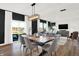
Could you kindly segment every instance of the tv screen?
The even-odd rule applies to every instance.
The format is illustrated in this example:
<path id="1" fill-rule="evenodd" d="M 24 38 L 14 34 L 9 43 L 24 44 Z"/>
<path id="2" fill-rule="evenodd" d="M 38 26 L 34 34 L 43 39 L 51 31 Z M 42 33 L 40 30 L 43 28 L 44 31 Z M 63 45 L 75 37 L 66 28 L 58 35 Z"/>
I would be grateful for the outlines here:
<path id="1" fill-rule="evenodd" d="M 57 27 L 59 27 L 59 29 L 68 29 L 68 24 L 61 24 Z"/>

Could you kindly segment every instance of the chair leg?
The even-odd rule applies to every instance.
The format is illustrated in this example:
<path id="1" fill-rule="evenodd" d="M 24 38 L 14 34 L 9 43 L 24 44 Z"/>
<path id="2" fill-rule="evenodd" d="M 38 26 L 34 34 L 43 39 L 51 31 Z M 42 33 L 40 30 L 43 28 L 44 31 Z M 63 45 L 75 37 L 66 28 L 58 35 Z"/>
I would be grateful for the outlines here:
<path id="1" fill-rule="evenodd" d="M 53 54 L 48 52 L 48 56 L 53 56 L 51 55 Z"/>
<path id="2" fill-rule="evenodd" d="M 32 50 L 31 49 L 27 49 L 29 52 L 29 56 L 32 56 Z"/>
<path id="3" fill-rule="evenodd" d="M 52 56 L 56 56 L 56 52 L 52 52 Z"/>
<path id="4" fill-rule="evenodd" d="M 30 50 L 30 54 L 32 57 L 32 54 L 33 50 Z"/>
<path id="5" fill-rule="evenodd" d="M 57 53 L 55 51 L 55 56 L 57 56 Z"/>
<path id="6" fill-rule="evenodd" d="M 27 47 L 25 52 L 27 53 L 28 48 Z"/>
<path id="7" fill-rule="evenodd" d="M 39 52 L 39 48 L 37 47 L 35 51 L 36 52 L 40 53 Z"/>
<path id="8" fill-rule="evenodd" d="M 20 52 L 21 50 L 22 44 L 21 46 L 20 44 Z"/>
<path id="9" fill-rule="evenodd" d="M 20 54 L 22 55 L 23 50 L 21 49 L 22 47 L 22 45 L 20 45 Z"/>
<path id="10" fill-rule="evenodd" d="M 26 48 L 25 51 L 25 56 L 27 54 L 28 48 Z"/>
<path id="11" fill-rule="evenodd" d="M 25 47 L 23 47 L 23 51 L 22 52 L 24 56 L 25 54 Z"/>
<path id="12" fill-rule="evenodd" d="M 23 47 L 23 54 L 24 52 L 25 49 L 24 48 L 26 47 Z"/>
<path id="13" fill-rule="evenodd" d="M 37 50 L 39 54 L 39 48 L 37 46 Z"/>

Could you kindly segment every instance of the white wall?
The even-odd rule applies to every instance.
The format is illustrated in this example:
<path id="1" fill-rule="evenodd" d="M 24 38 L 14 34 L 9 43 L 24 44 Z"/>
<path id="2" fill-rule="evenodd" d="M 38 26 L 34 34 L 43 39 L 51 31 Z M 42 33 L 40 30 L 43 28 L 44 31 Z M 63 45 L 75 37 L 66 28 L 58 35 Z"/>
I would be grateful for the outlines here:
<path id="1" fill-rule="evenodd" d="M 12 43 L 13 42 L 11 32 L 11 26 L 12 14 L 11 12 L 5 11 L 5 43 L 4 44 Z"/>
<path id="2" fill-rule="evenodd" d="M 30 35 L 32 35 L 32 21 L 28 19 L 27 21 L 28 33 Z"/>
<path id="3" fill-rule="evenodd" d="M 28 33 L 29 29 L 29 25 L 30 27 L 29 23 L 28 18 L 29 17 L 25 16 L 25 22 L 23 21 L 18 21 L 12 20 L 12 12 L 5 11 L 5 40 L 4 38 L 5 42 L 6 43 L 0 44 L 0 46 L 7 44 L 13 43 L 12 34 L 11 32 L 12 26 L 16 27 L 20 26 L 18 27 L 24 27 L 25 28 L 24 32 L 27 33 Z"/>
<path id="4" fill-rule="evenodd" d="M 30 26 L 29 21 L 27 16 L 25 16 L 25 24 L 26 22 L 25 29 L 25 33 L 29 34 L 29 28 Z"/>
<path id="5" fill-rule="evenodd" d="M 56 17 L 55 16 L 53 20 L 50 21 L 54 22 L 52 21 L 56 22 L 57 29 L 58 29 L 58 25 L 61 24 L 68 24 L 68 29 L 70 32 L 77 31 L 79 32 L 79 17 L 77 16 L 78 17 L 74 16 L 68 16 L 70 15 L 69 12 L 66 16 L 67 11 L 66 13 L 60 14 L 59 13 Z"/>
<path id="6" fill-rule="evenodd" d="M 4 37 L 4 43 L 2 44 L 0 44 L 0 46 L 4 46 L 2 45 L 13 43 L 11 32 L 11 26 L 12 14 L 11 12 L 5 11 L 5 37 L 4 35 L 5 39 Z"/>

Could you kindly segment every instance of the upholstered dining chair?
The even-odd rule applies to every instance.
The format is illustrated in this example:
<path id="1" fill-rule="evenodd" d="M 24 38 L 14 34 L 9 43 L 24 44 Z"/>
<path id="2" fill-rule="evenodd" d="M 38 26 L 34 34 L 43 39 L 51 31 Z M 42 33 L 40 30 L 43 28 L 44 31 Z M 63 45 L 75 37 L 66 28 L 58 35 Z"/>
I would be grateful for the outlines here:
<path id="1" fill-rule="evenodd" d="M 38 46 L 35 42 L 35 44 L 33 43 L 32 45 L 32 43 L 28 37 L 26 37 L 24 38 L 25 44 L 26 48 L 27 46 L 26 52 L 27 52 L 29 48 L 30 52 L 30 55 L 34 54 L 32 53 L 37 51 L 35 50 L 37 50 L 38 53 L 39 51 Z M 36 48 L 37 49 L 35 49 L 35 48 Z"/>
<path id="2" fill-rule="evenodd" d="M 20 44 L 20 51 L 22 49 L 22 52 L 21 53 L 23 52 L 24 55 L 24 50 L 27 49 L 26 45 L 25 45 L 24 37 L 22 35 L 19 35 L 19 40 L 21 44 Z M 22 48 L 23 48 L 23 49 Z"/>
<path id="3" fill-rule="evenodd" d="M 55 53 L 58 47 L 57 48 L 57 43 L 60 38 L 61 37 L 55 36 L 55 38 L 52 42 L 52 44 L 47 47 L 43 46 L 43 47 L 47 52 L 48 57 L 49 56 L 56 55 L 56 53 Z"/>

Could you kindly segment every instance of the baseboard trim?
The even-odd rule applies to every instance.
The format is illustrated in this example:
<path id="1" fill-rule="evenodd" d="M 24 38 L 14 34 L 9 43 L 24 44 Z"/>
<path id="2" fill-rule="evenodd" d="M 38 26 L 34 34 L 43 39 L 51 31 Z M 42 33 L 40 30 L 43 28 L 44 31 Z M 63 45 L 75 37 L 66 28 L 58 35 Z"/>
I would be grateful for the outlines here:
<path id="1" fill-rule="evenodd" d="M 0 44 L 0 48 L 1 47 L 13 44 L 14 43 L 10 43 L 6 44 Z"/>

